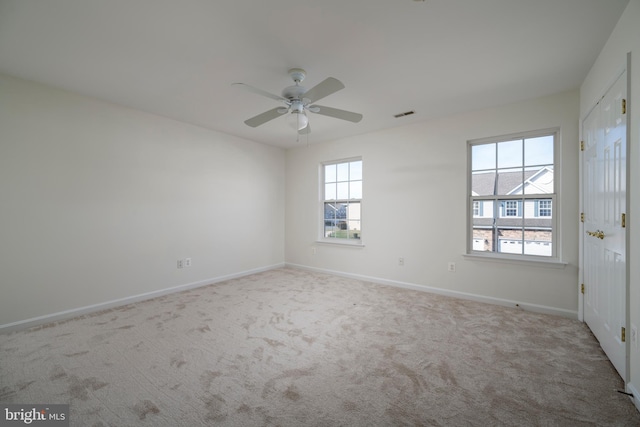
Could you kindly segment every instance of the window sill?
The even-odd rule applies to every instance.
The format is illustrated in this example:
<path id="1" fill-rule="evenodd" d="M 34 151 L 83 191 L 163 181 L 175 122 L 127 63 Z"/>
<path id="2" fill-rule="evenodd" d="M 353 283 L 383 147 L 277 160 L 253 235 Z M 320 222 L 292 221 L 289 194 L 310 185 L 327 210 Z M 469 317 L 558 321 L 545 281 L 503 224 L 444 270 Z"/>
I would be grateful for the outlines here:
<path id="1" fill-rule="evenodd" d="M 364 243 L 363 245 L 359 239 L 357 242 L 347 240 L 343 241 L 318 240 L 314 242 L 317 244 L 331 246 L 349 247 L 360 248 L 364 248 Z"/>
<path id="2" fill-rule="evenodd" d="M 561 269 L 566 267 L 569 263 L 556 260 L 549 260 L 529 258 L 515 258 L 500 256 L 477 254 L 463 254 L 463 257 L 471 260 L 495 262 L 501 262 L 513 264 L 517 264 Z"/>

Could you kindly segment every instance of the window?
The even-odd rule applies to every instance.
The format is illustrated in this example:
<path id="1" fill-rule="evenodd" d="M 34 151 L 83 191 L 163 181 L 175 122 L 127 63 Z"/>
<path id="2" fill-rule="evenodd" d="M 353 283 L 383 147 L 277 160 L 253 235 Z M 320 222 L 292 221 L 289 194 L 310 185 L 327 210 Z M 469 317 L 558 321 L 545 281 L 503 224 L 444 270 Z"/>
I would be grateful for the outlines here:
<path id="1" fill-rule="evenodd" d="M 518 215 L 519 209 L 519 201 L 513 200 L 508 200 L 503 202 L 503 208 L 504 214 L 501 216 L 508 217 L 516 217 L 520 215 Z"/>
<path id="2" fill-rule="evenodd" d="M 551 207 L 552 205 L 551 200 L 539 200 L 538 203 L 538 208 L 537 215 L 540 217 L 551 217 Z"/>
<path id="3" fill-rule="evenodd" d="M 338 242 L 346 242 L 359 243 L 362 235 L 361 226 L 362 173 L 362 159 L 356 159 L 331 163 L 322 164 L 323 200 L 323 213 L 322 238 Z"/>
<path id="4" fill-rule="evenodd" d="M 480 253 L 491 256 L 504 257 L 545 257 L 556 258 L 556 225 L 554 208 L 557 195 L 554 177 L 557 142 L 557 129 L 514 136 L 500 137 L 469 142 L 469 249 L 469 253 Z"/>
<path id="5" fill-rule="evenodd" d="M 481 214 L 480 206 L 480 202 L 478 201 L 474 201 L 472 205 L 473 207 L 473 216 L 475 217 L 479 217 Z"/>

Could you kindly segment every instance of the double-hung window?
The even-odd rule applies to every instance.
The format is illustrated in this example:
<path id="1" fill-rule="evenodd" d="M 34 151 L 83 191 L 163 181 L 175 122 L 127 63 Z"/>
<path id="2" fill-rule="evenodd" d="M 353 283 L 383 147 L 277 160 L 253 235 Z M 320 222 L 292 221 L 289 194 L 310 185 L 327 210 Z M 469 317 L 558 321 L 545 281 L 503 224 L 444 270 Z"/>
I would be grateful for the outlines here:
<path id="1" fill-rule="evenodd" d="M 362 235 L 361 224 L 362 184 L 362 159 L 358 158 L 323 164 L 321 168 L 322 194 L 323 201 L 322 206 L 322 240 L 346 243 L 359 243 Z"/>
<path id="2" fill-rule="evenodd" d="M 468 146 L 469 160 L 469 178 L 468 182 L 469 214 L 468 253 L 499 257 L 533 258 L 538 257 L 557 258 L 557 212 L 556 208 L 557 188 L 554 178 L 558 133 L 555 129 L 517 135 L 470 141 Z"/>

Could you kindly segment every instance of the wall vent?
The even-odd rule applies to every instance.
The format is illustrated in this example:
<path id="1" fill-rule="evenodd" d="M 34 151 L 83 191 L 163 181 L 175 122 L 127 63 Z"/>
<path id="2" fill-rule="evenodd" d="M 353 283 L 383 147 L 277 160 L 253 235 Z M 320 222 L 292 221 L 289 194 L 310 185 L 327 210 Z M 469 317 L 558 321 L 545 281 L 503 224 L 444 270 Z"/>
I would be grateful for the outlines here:
<path id="1" fill-rule="evenodd" d="M 394 115 L 395 118 L 398 118 L 410 115 L 415 114 L 415 111 L 411 110 L 412 111 L 409 111 L 397 114 Z"/>

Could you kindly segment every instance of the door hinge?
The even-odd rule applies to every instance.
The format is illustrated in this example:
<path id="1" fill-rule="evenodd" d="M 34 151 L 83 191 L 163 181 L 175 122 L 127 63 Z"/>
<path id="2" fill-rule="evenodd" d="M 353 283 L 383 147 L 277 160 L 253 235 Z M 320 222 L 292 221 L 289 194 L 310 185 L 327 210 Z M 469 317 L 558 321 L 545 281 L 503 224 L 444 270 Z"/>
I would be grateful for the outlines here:
<path id="1" fill-rule="evenodd" d="M 580 141 L 580 151 L 584 151 L 584 141 Z"/>
<path id="2" fill-rule="evenodd" d="M 623 213 L 621 215 L 621 227 L 624 228 L 626 227 L 626 215 L 627 214 Z"/>
<path id="3" fill-rule="evenodd" d="M 584 213 L 581 213 L 580 216 L 580 221 L 583 222 L 584 222 L 584 217 L 585 219 Z"/>
<path id="4" fill-rule="evenodd" d="M 585 292 L 585 287 L 583 282 L 581 285 L 581 293 L 584 294 Z"/>
<path id="5" fill-rule="evenodd" d="M 622 114 L 626 114 L 626 108 L 627 110 L 626 103 L 627 105 L 626 99 L 622 99 Z"/>
<path id="6" fill-rule="evenodd" d="M 626 331 L 625 327 L 621 327 L 621 342 L 625 342 L 626 340 Z"/>

